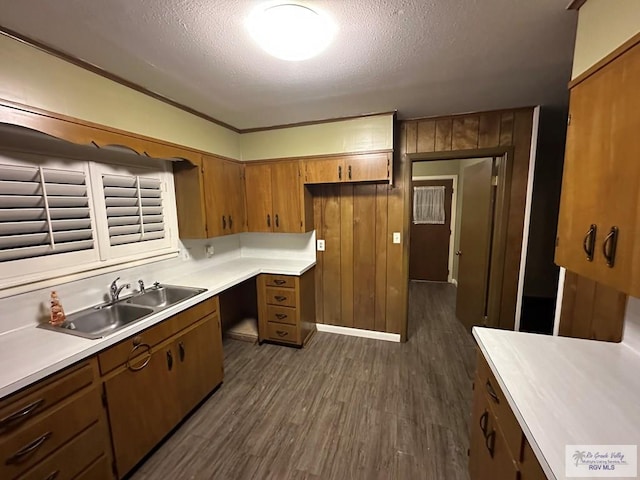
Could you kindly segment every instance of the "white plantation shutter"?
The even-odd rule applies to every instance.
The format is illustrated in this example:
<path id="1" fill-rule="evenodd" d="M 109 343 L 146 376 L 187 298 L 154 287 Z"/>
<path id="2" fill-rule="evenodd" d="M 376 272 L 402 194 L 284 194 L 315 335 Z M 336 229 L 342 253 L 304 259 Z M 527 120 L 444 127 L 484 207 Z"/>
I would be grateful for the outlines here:
<path id="1" fill-rule="evenodd" d="M 166 236 L 162 196 L 162 183 L 160 179 L 141 176 L 125 175 L 110 175 L 104 174 L 102 178 L 110 245 L 114 246 L 162 239 Z"/>
<path id="2" fill-rule="evenodd" d="M 86 176 L 84 171 L 0 163 L 0 262 L 31 258 L 48 255 L 94 249 L 94 244 Z"/>

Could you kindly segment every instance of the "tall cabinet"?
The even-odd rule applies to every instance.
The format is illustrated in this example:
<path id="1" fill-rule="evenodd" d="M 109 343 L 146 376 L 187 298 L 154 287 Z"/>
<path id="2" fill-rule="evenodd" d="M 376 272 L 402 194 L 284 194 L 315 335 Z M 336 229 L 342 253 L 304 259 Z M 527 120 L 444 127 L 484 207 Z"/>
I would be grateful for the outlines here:
<path id="1" fill-rule="evenodd" d="M 640 296 L 640 270 L 632 268 L 640 259 L 640 242 L 635 241 L 640 229 L 639 208 L 640 194 L 640 96 L 637 92 L 640 81 L 640 45 L 636 45 L 573 86 L 571 90 L 570 110 L 555 261 L 575 273 L 635 296 Z"/>

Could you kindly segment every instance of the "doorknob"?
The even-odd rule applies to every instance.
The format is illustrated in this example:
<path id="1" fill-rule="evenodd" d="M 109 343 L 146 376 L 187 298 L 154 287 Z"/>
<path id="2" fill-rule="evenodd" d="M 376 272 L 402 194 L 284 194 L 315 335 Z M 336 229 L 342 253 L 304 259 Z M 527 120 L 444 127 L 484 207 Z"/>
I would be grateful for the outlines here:
<path id="1" fill-rule="evenodd" d="M 460 256 L 462 255 L 462 251 L 460 250 L 456 251 L 455 254 L 456 256 Z"/>

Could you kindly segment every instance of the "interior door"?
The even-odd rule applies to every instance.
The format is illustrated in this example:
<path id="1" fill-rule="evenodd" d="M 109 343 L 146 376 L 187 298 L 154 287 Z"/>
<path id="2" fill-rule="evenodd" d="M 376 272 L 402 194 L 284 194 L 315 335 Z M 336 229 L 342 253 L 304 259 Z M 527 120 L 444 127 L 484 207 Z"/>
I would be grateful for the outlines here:
<path id="1" fill-rule="evenodd" d="M 272 206 L 272 192 L 271 165 L 265 164 L 257 164 L 255 165 L 246 165 L 245 172 L 247 209 L 248 230 L 251 232 L 273 232 Z"/>
<path id="2" fill-rule="evenodd" d="M 456 304 L 456 316 L 468 329 L 475 325 L 482 325 L 486 314 L 488 280 L 489 274 L 489 255 L 491 246 L 493 211 L 493 191 L 492 180 L 493 162 L 490 158 L 464 168 L 460 238 L 460 250 L 456 253 L 459 257 L 458 272 L 458 284 Z"/>
<path id="3" fill-rule="evenodd" d="M 300 194 L 301 184 L 301 179 L 299 173 L 299 164 L 296 160 L 289 162 L 278 162 L 272 166 L 272 185 L 273 217 L 273 232 L 295 233 L 300 232 L 302 228 L 301 205 L 300 206 L 301 198 Z"/>
<path id="4" fill-rule="evenodd" d="M 416 181 L 412 183 L 413 188 L 425 186 L 445 186 L 445 224 L 415 224 L 412 212 L 409 276 L 410 280 L 418 280 L 447 282 L 449 273 L 449 251 L 451 235 L 451 215 L 453 188 L 453 179 L 443 179 L 439 180 L 430 180 Z"/>

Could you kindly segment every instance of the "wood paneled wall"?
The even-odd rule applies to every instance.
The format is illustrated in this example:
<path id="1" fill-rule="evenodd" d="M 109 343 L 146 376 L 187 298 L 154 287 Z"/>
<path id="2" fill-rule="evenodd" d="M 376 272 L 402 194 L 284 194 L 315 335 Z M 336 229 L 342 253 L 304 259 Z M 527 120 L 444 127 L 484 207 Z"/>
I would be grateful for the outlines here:
<path id="1" fill-rule="evenodd" d="M 396 185 L 404 195 L 403 222 L 403 230 L 406 238 L 410 219 L 409 210 L 411 203 L 409 188 L 404 187 L 409 184 L 411 172 L 409 154 L 428 153 L 432 154 L 443 153 L 443 158 L 456 158 L 451 155 L 460 152 L 460 158 L 467 158 L 475 152 L 486 155 L 486 150 L 491 149 L 497 152 L 502 149 L 510 154 L 510 160 L 513 166 L 509 210 L 507 221 L 507 241 L 503 279 L 503 287 L 499 319 L 494 326 L 509 329 L 514 327 L 518 279 L 524 221 L 524 214 L 533 121 L 533 108 L 518 109 L 403 121 L 400 125 L 399 146 L 395 160 L 398 171 L 403 180 Z M 406 283 L 408 276 L 408 264 L 403 266 L 402 277 Z M 401 330 L 406 333 L 406 324 Z M 407 251 L 405 261 L 409 262 Z M 403 246 L 407 248 L 408 242 Z"/>
<path id="2" fill-rule="evenodd" d="M 399 265 L 390 264 L 389 259 L 402 254 L 402 245 L 392 244 L 392 232 L 388 223 L 390 188 L 388 184 L 334 184 L 311 186 L 314 204 L 314 222 L 317 238 L 325 240 L 325 252 L 317 252 L 316 277 L 316 299 L 317 321 L 321 323 L 400 334 L 401 318 L 393 299 L 398 296 L 394 291 L 397 287 L 388 283 L 388 278 L 393 276 Z"/>

